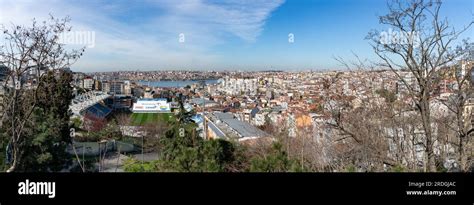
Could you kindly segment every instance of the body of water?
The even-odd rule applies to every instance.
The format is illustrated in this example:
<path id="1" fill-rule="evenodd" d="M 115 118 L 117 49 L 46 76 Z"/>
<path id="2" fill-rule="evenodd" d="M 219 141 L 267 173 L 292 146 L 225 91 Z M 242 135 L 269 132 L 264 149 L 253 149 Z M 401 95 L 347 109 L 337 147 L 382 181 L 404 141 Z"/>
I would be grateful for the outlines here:
<path id="1" fill-rule="evenodd" d="M 181 88 L 186 86 L 189 85 L 195 84 L 201 82 L 198 80 L 188 80 L 186 81 L 139 81 L 137 82 L 138 84 L 150 86 L 155 87 L 168 87 Z M 207 85 L 212 84 L 217 84 L 218 82 L 217 78 L 212 80 L 205 80 L 205 82 Z"/>

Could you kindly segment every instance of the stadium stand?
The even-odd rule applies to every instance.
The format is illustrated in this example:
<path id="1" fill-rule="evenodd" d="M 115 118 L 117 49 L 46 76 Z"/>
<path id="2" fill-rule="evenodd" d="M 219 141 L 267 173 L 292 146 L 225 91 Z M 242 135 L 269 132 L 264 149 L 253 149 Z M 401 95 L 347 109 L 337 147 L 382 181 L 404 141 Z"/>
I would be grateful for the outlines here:
<path id="1" fill-rule="evenodd" d="M 88 107 L 84 112 L 86 114 L 91 114 L 99 118 L 106 118 L 112 111 L 112 110 L 99 103 L 97 103 L 92 106 Z"/>
<path id="2" fill-rule="evenodd" d="M 83 118 L 82 117 L 82 113 L 86 113 L 84 111 L 91 106 L 95 105 L 95 104 L 104 100 L 110 96 L 110 95 L 106 94 L 106 93 L 94 91 L 91 91 L 86 93 L 82 94 L 79 95 L 74 98 L 70 106 L 71 111 L 73 112 L 74 116 Z"/>

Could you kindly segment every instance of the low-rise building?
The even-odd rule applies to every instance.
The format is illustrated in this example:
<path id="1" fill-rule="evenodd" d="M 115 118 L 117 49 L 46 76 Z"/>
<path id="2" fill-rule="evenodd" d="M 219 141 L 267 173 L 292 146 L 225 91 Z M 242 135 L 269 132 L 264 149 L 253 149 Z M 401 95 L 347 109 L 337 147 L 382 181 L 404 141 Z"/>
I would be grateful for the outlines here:
<path id="1" fill-rule="evenodd" d="M 231 113 L 215 112 L 210 113 L 208 119 L 211 121 L 208 123 L 209 129 L 217 136 L 221 137 L 225 134 L 225 138 L 238 140 L 239 141 L 243 141 L 263 137 L 267 137 L 268 135 L 267 133 L 252 125 L 250 123 L 239 120 Z"/>

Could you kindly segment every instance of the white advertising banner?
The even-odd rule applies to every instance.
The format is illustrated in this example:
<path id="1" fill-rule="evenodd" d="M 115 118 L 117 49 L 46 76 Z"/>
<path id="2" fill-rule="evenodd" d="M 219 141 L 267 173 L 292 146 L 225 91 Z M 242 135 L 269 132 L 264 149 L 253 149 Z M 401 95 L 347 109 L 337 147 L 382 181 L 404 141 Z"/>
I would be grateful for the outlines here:
<path id="1" fill-rule="evenodd" d="M 171 112 L 170 104 L 165 100 L 147 99 L 145 100 L 138 100 L 133 106 L 133 112 Z"/>

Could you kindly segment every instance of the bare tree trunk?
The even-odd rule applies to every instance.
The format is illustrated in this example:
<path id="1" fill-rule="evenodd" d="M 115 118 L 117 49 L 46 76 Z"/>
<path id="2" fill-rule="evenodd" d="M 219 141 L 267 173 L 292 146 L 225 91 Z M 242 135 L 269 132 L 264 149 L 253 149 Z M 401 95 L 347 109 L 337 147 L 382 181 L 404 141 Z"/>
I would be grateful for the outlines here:
<path id="1" fill-rule="evenodd" d="M 303 171 L 304 167 L 304 157 L 305 141 L 306 133 L 305 131 L 305 135 L 301 136 L 303 137 L 302 141 L 301 156 L 301 168 Z"/>
<path id="2" fill-rule="evenodd" d="M 45 68 L 55 70 L 68 67 L 76 61 L 82 54 L 85 48 L 78 50 L 66 51 L 62 44 L 58 42 L 59 34 L 70 31 L 70 27 L 66 25 L 71 20 L 67 17 L 63 19 L 57 19 L 51 16 L 49 23 L 45 20 L 41 26 L 34 19 L 31 27 L 12 25 L 12 29 L 1 28 L 3 36 L 5 36 L 5 52 L 0 49 L 0 62 L 8 68 L 10 72 L 9 77 L 14 85 L 8 87 L 12 88 L 11 97 L 4 111 L 10 115 L 3 117 L 11 121 L 11 129 L 6 131 L 11 137 L 10 143 L 13 149 L 12 155 L 13 161 L 6 172 L 15 172 L 20 166 L 23 160 L 22 158 L 25 140 L 31 140 L 26 137 L 25 134 L 31 121 L 32 114 L 36 108 L 37 104 L 37 87 L 32 89 L 35 91 L 33 99 L 26 98 L 26 90 L 21 84 L 21 79 L 30 71 L 34 69 L 38 70 Z M 36 78 L 39 87 L 43 81 L 39 71 Z"/>
<path id="3" fill-rule="evenodd" d="M 420 112 L 422 120 L 422 123 L 425 135 L 425 152 L 427 156 L 426 169 L 426 171 L 432 172 L 436 171 L 435 158 L 433 148 L 433 142 L 431 125 L 430 110 L 428 97 L 426 91 L 423 92 L 423 97 L 421 98 L 420 107 Z"/>
<path id="4" fill-rule="evenodd" d="M 451 66 L 461 56 L 458 49 L 452 49 L 452 44 L 473 24 L 472 20 L 468 25 L 458 31 L 448 23 L 448 21 L 440 16 L 441 5 L 441 1 L 430 1 L 412 0 L 410 1 L 393 1 L 388 4 L 389 13 L 379 18 L 381 24 L 391 27 L 397 31 L 408 35 L 402 38 L 403 41 L 408 43 L 402 43 L 399 39 L 387 38 L 386 32 L 374 31 L 369 33 L 368 37 L 372 42 L 372 46 L 376 55 L 381 59 L 380 67 L 387 68 L 391 70 L 403 84 L 407 89 L 406 96 L 411 98 L 416 104 L 418 113 L 421 117 L 425 140 L 424 141 L 426 158 L 425 163 L 425 171 L 436 171 L 436 165 L 434 149 L 433 145 L 439 134 L 432 131 L 431 126 L 432 122 L 430 108 L 430 100 L 432 93 L 439 84 L 443 77 L 447 76 L 447 67 Z M 402 75 L 402 73 L 409 73 L 410 75 Z"/>
<path id="5" fill-rule="evenodd" d="M 117 146 L 117 153 L 118 155 L 116 165 L 115 171 L 116 173 L 119 165 L 121 153 L 120 155 L 120 146 Z"/>
<path id="6" fill-rule="evenodd" d="M 12 158 L 13 156 L 13 162 L 11 166 L 6 170 L 7 173 L 15 171 L 18 161 L 18 156 L 19 154 L 17 146 L 17 139 L 19 139 L 20 138 L 16 136 L 16 132 L 15 127 L 16 129 L 15 122 L 15 118 L 13 117 L 11 121 L 12 127 L 11 126 L 12 134 L 12 138 L 11 142 L 13 147 L 13 153 Z M 16 86 L 15 87 L 13 93 L 12 113 L 12 117 L 16 115 L 16 106 L 18 97 L 17 92 Z M 14 85 L 16 85 L 16 81 L 15 78 L 12 77 Z"/>
<path id="7" fill-rule="evenodd" d="M 74 153 L 76 157 L 76 159 L 78 163 L 81 168 L 82 172 L 85 173 L 85 169 L 82 162 L 81 161 L 78 155 L 75 147 L 74 142 L 72 142 L 72 145 Z"/>

